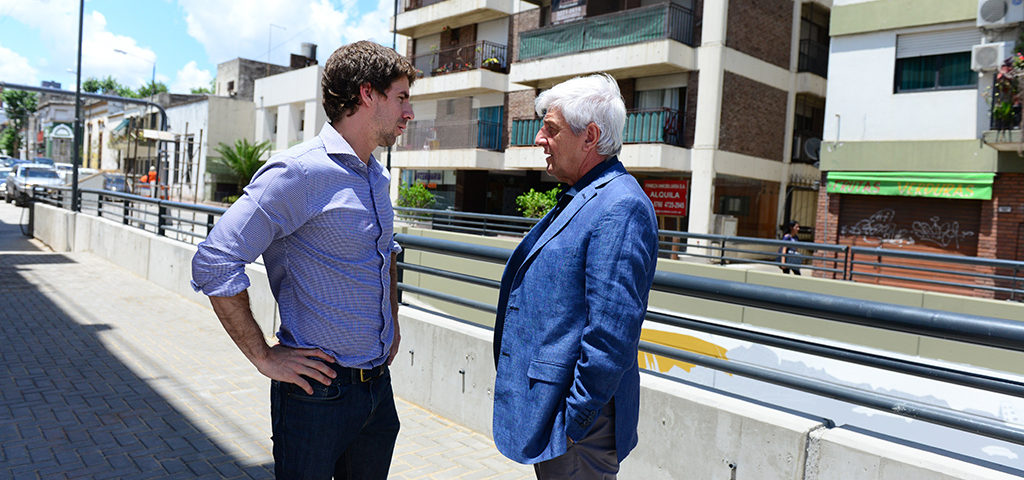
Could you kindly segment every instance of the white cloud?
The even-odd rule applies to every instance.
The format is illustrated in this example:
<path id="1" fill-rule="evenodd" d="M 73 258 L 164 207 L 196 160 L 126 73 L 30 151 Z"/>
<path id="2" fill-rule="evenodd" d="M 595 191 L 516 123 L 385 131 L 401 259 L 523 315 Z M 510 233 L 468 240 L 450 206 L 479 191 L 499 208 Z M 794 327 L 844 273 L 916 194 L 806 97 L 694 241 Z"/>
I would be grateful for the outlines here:
<path id="1" fill-rule="evenodd" d="M 287 65 L 290 53 L 299 53 L 303 42 L 316 43 L 321 64 L 337 47 L 355 40 L 372 39 L 386 45 L 391 45 L 391 35 L 388 24 L 393 7 L 393 0 L 371 0 L 358 3 L 354 0 L 333 1 L 327 0 L 307 0 L 284 2 L 273 0 L 224 0 L 211 9 L 209 0 L 179 0 L 179 4 L 186 13 L 187 32 L 201 44 L 212 62 L 219 63 L 239 57 L 267 61 L 268 39 L 271 47 L 270 62 Z"/>
<path id="2" fill-rule="evenodd" d="M 7 48 L 0 46 L 0 79 L 4 79 L 6 82 L 27 85 L 37 85 L 39 81 L 37 70 L 31 66 L 28 59 Z"/>
<path id="3" fill-rule="evenodd" d="M 74 0 L 0 0 L 0 12 L 18 22 L 39 31 L 41 41 L 48 52 L 49 60 L 36 59 L 37 77 L 41 80 L 73 77 L 77 62 L 79 2 Z M 106 18 L 103 14 L 94 10 L 90 11 L 88 2 L 83 20 L 82 49 L 82 78 L 114 76 L 122 84 L 136 88 L 149 82 L 152 76 L 153 62 L 157 60 L 156 52 L 138 45 L 135 39 L 108 31 Z M 125 51 L 128 55 L 116 53 L 116 48 Z M 158 76 L 157 81 L 168 79 Z"/>
<path id="4" fill-rule="evenodd" d="M 208 88 L 213 77 L 210 71 L 199 69 L 195 61 L 190 61 L 180 70 L 176 73 L 176 78 L 169 87 L 169 90 L 174 93 L 189 93 L 192 88 L 203 87 Z"/>

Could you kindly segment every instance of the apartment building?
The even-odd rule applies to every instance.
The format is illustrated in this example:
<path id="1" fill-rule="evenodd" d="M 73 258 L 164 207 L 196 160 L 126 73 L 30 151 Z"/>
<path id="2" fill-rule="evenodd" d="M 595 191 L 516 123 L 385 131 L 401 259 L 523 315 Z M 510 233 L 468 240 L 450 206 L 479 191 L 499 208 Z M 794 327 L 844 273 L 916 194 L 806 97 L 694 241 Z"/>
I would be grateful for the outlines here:
<path id="1" fill-rule="evenodd" d="M 832 9 L 830 60 L 821 163 L 823 188 L 819 190 L 819 215 L 815 241 L 891 249 L 1015 260 L 1024 259 L 1024 159 L 1020 154 L 1020 107 L 995 84 L 997 72 L 1015 51 L 1024 18 L 1024 7 L 1019 0 L 952 0 L 932 3 L 926 10 L 910 0 L 845 0 Z"/>
<path id="2" fill-rule="evenodd" d="M 677 199 L 672 202 L 655 201 L 662 227 L 701 233 L 716 232 L 774 238 L 783 219 L 794 218 L 813 231 L 817 197 L 813 189 L 820 177 L 816 164 L 824 120 L 830 1 L 770 0 L 721 2 L 690 0 L 668 2 L 591 0 L 404 0 L 395 21 L 397 33 L 409 38 L 404 50 L 423 75 L 411 88 L 416 117 L 396 148 L 392 161 L 393 177 L 407 183 L 424 183 L 439 196 L 439 206 L 474 212 L 517 214 L 513 199 L 532 188 L 546 190 L 558 184 L 544 172 L 543 153 L 532 143 L 540 124 L 532 104 L 539 92 L 574 76 L 608 72 L 618 80 L 628 111 L 621 160 L 651 195 Z"/>

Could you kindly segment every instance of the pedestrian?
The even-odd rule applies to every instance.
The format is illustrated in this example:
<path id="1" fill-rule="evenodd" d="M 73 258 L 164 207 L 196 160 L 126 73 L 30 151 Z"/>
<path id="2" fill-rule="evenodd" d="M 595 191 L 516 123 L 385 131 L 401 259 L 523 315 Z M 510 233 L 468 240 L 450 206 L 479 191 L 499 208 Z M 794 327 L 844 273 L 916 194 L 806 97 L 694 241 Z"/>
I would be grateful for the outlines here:
<path id="1" fill-rule="evenodd" d="M 393 239 L 393 209 L 389 198 L 390 176 L 371 153 L 376 146 L 392 146 L 414 117 L 408 98 L 417 71 L 410 62 L 392 50 L 365 40 L 341 47 L 327 59 L 321 82 L 324 109 L 329 120 L 318 136 L 272 157 L 255 175 L 240 197 L 225 213 L 199 248 L 192 262 L 193 288 L 207 294 L 225 330 L 258 371 L 271 379 L 273 450 L 277 478 L 384 480 L 387 476 L 399 427 L 388 368 L 398 349 L 396 255 L 401 249 Z M 269 346 L 250 312 L 245 265 L 262 256 L 279 311 L 280 324 L 275 345 Z"/>
<path id="2" fill-rule="evenodd" d="M 547 156 L 547 172 L 568 186 L 553 209 L 522 240 L 507 263 L 501 281 L 494 335 L 494 353 L 497 370 L 492 431 L 497 448 L 506 456 L 520 463 L 533 464 L 538 479 L 615 479 L 620 463 L 637 443 L 639 395 L 638 344 L 657 259 L 657 223 L 652 204 L 637 182 L 617 159 L 625 120 L 625 106 L 615 79 L 605 74 L 571 79 L 541 94 L 534 104 L 544 123 L 534 139 Z"/>
<path id="3" fill-rule="evenodd" d="M 800 264 L 799 253 L 797 249 L 789 246 L 783 246 L 779 248 L 779 258 L 778 256 L 779 265 L 784 274 L 788 274 L 801 275 L 800 269 L 795 266 Z M 798 242 L 799 240 L 797 236 L 800 227 L 798 222 L 790 220 L 783 224 L 780 229 L 784 234 L 782 238 L 783 241 Z"/>

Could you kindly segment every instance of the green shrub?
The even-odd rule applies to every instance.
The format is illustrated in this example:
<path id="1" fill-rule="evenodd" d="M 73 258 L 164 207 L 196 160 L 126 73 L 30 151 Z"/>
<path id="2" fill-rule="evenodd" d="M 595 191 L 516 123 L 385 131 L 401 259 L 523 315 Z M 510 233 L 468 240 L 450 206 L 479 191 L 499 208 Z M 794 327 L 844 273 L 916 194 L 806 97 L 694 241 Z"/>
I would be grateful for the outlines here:
<path id="1" fill-rule="evenodd" d="M 411 186 L 404 182 L 400 187 L 397 202 L 398 207 L 417 208 L 431 208 L 435 203 L 435 196 L 427 189 L 425 185 L 418 183 Z"/>
<path id="2" fill-rule="evenodd" d="M 521 195 L 516 198 L 516 205 L 524 217 L 537 218 L 541 218 L 552 208 L 556 205 L 557 201 L 556 197 L 562 191 L 557 187 L 545 192 L 537 191 L 531 188 L 528 192 Z"/>

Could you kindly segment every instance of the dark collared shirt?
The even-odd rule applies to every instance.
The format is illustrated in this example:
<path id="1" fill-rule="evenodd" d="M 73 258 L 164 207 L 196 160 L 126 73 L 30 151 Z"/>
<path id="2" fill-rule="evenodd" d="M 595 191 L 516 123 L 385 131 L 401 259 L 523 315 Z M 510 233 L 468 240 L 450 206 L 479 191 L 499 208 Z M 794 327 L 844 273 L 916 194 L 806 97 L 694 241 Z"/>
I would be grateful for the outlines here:
<path id="1" fill-rule="evenodd" d="M 577 193 L 585 188 L 604 173 L 609 168 L 614 164 L 615 155 L 606 159 L 592 168 L 577 181 L 566 190 L 558 194 L 557 199 L 557 203 L 553 210 L 551 217 L 552 222 L 557 216 L 572 200 Z"/>

